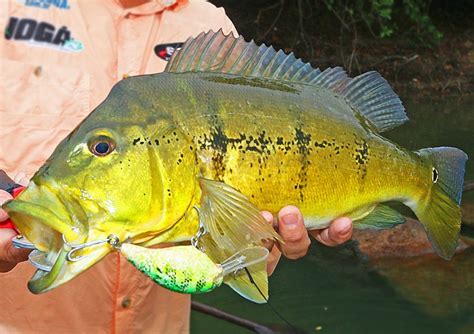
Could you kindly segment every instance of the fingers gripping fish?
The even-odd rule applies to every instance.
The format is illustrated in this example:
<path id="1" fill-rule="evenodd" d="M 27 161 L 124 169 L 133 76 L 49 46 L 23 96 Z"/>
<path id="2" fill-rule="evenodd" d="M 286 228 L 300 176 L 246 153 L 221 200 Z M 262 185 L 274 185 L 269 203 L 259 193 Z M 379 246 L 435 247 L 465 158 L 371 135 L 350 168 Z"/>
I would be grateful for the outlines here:
<path id="1" fill-rule="evenodd" d="M 77 249 L 75 262 L 67 258 L 67 245 L 88 245 L 114 234 L 120 241 L 146 247 L 166 242 L 188 241 L 198 232 L 201 220 L 207 232 L 200 239 L 200 250 L 214 263 L 220 265 L 243 250 L 258 254 L 247 258 L 257 258 L 264 239 L 279 239 L 278 235 L 259 213 L 262 209 L 275 213 L 284 205 L 295 204 L 303 212 L 306 229 L 325 228 L 335 218 L 346 216 L 353 219 L 355 228 L 386 229 L 405 222 L 403 216 L 383 203 L 396 200 L 409 207 L 422 223 L 437 254 L 449 260 L 456 249 L 461 223 L 460 206 L 466 156 L 461 150 L 449 147 L 427 148 L 412 152 L 382 137 L 382 133 L 401 125 L 408 120 L 400 100 L 380 74 L 373 71 L 351 78 L 340 68 L 316 69 L 289 54 L 230 35 L 209 32 L 190 39 L 176 52 L 163 73 L 128 78 L 118 83 L 106 99 L 63 141 L 21 194 L 3 206 L 19 229 L 43 254 L 44 259 L 53 264 L 50 272 L 38 270 L 30 282 L 30 290 L 39 293 L 53 289 L 75 277 L 116 249 L 108 243 Z M 261 263 L 247 267 L 256 285 L 242 269 L 222 280 L 247 299 L 264 303 L 268 293 L 266 269 Z M 198 258 L 198 253 L 176 249 L 176 259 L 183 254 Z M 138 267 L 153 260 L 144 255 L 143 262 L 136 261 Z M 210 277 L 220 277 L 217 269 Z"/>

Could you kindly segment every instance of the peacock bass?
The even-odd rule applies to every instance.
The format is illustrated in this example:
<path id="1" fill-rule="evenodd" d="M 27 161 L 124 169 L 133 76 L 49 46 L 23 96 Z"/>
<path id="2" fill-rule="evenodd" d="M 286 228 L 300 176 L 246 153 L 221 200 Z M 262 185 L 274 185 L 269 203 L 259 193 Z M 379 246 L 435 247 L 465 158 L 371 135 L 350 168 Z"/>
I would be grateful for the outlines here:
<path id="1" fill-rule="evenodd" d="M 451 258 L 457 245 L 461 219 L 460 204 L 466 154 L 454 147 L 429 148 L 411 152 L 384 138 L 381 133 L 404 123 L 407 119 L 402 103 L 386 81 L 376 72 L 369 72 L 351 79 L 340 66 L 320 71 L 282 51 L 219 32 L 209 32 L 189 39 L 173 57 L 163 73 L 128 78 L 117 83 L 108 96 L 56 149 L 50 158 L 34 176 L 28 188 L 16 199 L 3 206 L 20 230 L 52 265 L 51 271 L 37 270 L 28 287 L 35 293 L 50 290 L 72 279 L 111 252 L 120 249 L 109 242 L 111 236 L 122 243 L 146 247 L 166 242 L 188 241 L 197 235 L 194 245 L 217 265 L 244 250 L 247 254 L 262 251 L 262 240 L 280 238 L 258 212 L 267 209 L 274 213 L 287 204 L 297 205 L 303 213 L 307 229 L 325 228 L 335 218 L 345 216 L 353 218 L 355 228 L 387 228 L 404 222 L 403 216 L 382 203 L 389 201 L 399 201 L 411 208 L 424 226 L 436 252 L 445 259 Z M 245 297 L 257 302 L 264 302 L 268 296 L 265 262 L 261 261 L 222 276 L 219 270 L 214 275 Z M 154 262 L 134 251 L 126 253 L 138 268 L 152 276 Z M 171 271 L 187 269 L 177 260 L 165 263 Z M 166 259 L 174 259 L 171 247 Z"/>

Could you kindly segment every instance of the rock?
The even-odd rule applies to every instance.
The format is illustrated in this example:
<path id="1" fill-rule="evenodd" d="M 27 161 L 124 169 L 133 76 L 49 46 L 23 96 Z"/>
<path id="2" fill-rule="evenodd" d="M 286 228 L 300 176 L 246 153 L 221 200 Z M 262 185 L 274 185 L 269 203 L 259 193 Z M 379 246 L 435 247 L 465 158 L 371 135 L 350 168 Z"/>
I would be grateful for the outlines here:
<path id="1" fill-rule="evenodd" d="M 374 259 L 386 257 L 399 257 L 403 258 L 431 254 L 435 253 L 421 223 L 414 219 L 408 218 L 406 223 L 391 229 L 383 230 L 358 230 L 354 231 L 353 239 L 357 241 L 359 245 L 359 249 L 363 254 L 367 255 L 369 259 Z M 469 247 L 465 242 L 460 241 L 457 252 L 461 251 Z"/>
<path id="2" fill-rule="evenodd" d="M 354 231 L 354 237 L 359 245 L 359 250 L 367 256 L 369 267 L 387 280 L 394 290 L 405 299 L 417 305 L 427 314 L 438 317 L 449 317 L 472 311 L 474 303 L 474 248 L 468 248 L 474 245 L 473 240 L 460 241 L 455 255 L 452 260 L 447 261 L 436 255 L 421 224 L 416 219 L 408 219 L 406 223 L 389 230 L 375 231 Z"/>
<path id="3" fill-rule="evenodd" d="M 444 260 L 434 255 L 427 255 L 402 259 L 398 258 L 382 258 L 372 261 L 371 265 L 380 275 L 384 276 L 395 290 L 406 299 L 418 305 L 428 314 L 438 317 L 446 317 L 472 311 L 474 304 L 474 270 L 474 249 L 469 249 L 464 252 L 455 255 L 451 261 Z"/>

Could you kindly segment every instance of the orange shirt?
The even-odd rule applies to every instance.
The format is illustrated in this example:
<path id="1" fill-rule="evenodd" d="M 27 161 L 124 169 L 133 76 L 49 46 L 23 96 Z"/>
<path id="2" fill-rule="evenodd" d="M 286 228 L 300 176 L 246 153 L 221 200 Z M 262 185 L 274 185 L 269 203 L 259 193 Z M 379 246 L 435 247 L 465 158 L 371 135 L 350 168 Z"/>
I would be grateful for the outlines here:
<path id="1" fill-rule="evenodd" d="M 114 84 L 125 76 L 163 71 L 170 53 L 190 36 L 195 36 L 202 31 L 223 29 L 226 34 L 235 29 L 223 10 L 203 1 L 152 0 L 145 4 L 126 9 L 116 0 L 0 0 L 0 49 L 1 53 L 0 86 L 0 168 L 10 173 L 25 171 L 30 177 L 47 158 L 59 142 L 95 107 L 104 99 Z M 170 292 L 153 283 L 116 254 L 111 254 L 98 264 L 69 283 L 43 295 L 35 296 L 28 292 L 26 284 L 34 269 L 27 263 L 20 264 L 10 273 L 0 274 L 0 333 L 149 333 L 177 333 L 189 331 L 190 297 Z"/>

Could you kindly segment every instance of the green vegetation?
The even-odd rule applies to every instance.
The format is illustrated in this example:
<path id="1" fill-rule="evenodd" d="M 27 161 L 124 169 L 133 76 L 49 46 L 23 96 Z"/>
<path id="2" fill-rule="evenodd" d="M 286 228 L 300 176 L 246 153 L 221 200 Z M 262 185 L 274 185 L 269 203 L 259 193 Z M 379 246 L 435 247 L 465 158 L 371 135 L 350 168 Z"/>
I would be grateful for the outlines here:
<path id="1" fill-rule="evenodd" d="M 391 0 L 357 0 L 353 1 L 339 0 L 323 0 L 327 9 L 337 17 L 343 26 L 349 30 L 356 29 L 357 24 L 362 23 L 374 36 L 378 36 L 384 38 L 390 37 L 404 32 L 408 32 L 409 37 L 417 39 L 421 43 L 431 46 L 440 42 L 443 36 L 441 32 L 437 29 L 429 15 L 431 0 L 405 0 L 398 2 Z"/>

